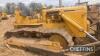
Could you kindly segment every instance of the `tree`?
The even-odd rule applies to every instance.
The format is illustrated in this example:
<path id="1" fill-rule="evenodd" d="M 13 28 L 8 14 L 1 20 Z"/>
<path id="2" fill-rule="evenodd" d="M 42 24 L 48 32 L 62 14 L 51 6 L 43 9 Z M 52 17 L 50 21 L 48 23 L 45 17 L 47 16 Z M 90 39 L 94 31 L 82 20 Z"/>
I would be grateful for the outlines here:
<path id="1" fill-rule="evenodd" d="M 29 8 L 33 11 L 38 11 L 39 12 L 42 8 L 42 4 L 40 3 L 30 3 Z"/>
<path id="2" fill-rule="evenodd" d="M 50 9 L 53 8 L 53 5 L 49 5 L 49 6 L 46 7 Z"/>
<path id="3" fill-rule="evenodd" d="M 2 8 L 3 9 L 0 5 L 0 12 L 2 12 Z"/>
<path id="4" fill-rule="evenodd" d="M 23 3 L 19 3 L 18 6 L 21 11 L 21 15 L 26 16 L 30 16 L 29 10 L 27 6 Z"/>
<path id="5" fill-rule="evenodd" d="M 9 14 L 14 14 L 15 8 L 16 5 L 13 3 L 7 3 L 6 6 L 6 13 Z"/>

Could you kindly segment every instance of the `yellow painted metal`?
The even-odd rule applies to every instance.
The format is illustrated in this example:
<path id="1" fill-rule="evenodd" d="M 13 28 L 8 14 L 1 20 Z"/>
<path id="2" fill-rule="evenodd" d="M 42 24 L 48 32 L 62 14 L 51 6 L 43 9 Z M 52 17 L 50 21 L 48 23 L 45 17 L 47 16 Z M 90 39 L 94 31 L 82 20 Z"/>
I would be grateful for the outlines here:
<path id="1" fill-rule="evenodd" d="M 62 46 L 62 48 L 66 48 L 67 45 L 68 47 L 68 44 L 65 39 L 61 36 L 57 35 L 53 35 L 48 39 L 51 41 L 59 43 L 60 46 Z"/>
<path id="2" fill-rule="evenodd" d="M 2 17 L 6 17 L 7 15 L 7 13 L 3 12 L 2 13 Z"/>
<path id="3" fill-rule="evenodd" d="M 40 20 L 39 20 L 37 18 L 36 19 L 29 16 L 23 16 L 21 15 L 21 11 L 19 9 L 16 9 L 16 11 L 15 11 L 15 18 L 16 18 L 16 22 L 15 22 L 15 25 L 19 26 L 18 25 L 38 25 L 40 23 L 41 23 Z M 37 24 L 38 23 L 38 24 Z"/>
<path id="4" fill-rule="evenodd" d="M 20 10 L 16 10 L 15 13 L 16 23 L 14 24 L 18 26 L 21 25 L 31 25 L 32 26 L 42 24 L 42 27 L 49 29 L 64 29 L 70 33 L 73 37 L 84 37 L 87 35 L 81 31 L 83 30 L 87 31 L 88 29 L 88 23 L 89 25 L 87 18 L 87 7 L 85 6 L 74 6 L 72 7 L 64 7 L 60 8 L 46 9 L 44 8 L 40 14 L 41 14 L 39 18 L 32 18 L 29 16 L 22 16 L 20 15 L 21 11 Z M 52 22 L 52 19 L 57 19 L 55 20 L 61 19 L 65 21 L 58 23 L 57 21 L 56 23 Z M 54 14 L 56 11 L 57 13 L 58 18 L 54 16 L 49 15 L 49 13 Z M 54 13 L 51 13 L 52 12 Z"/>
<path id="5" fill-rule="evenodd" d="M 87 17 L 87 9 L 84 5 L 83 7 L 79 7 L 79 10 L 70 11 L 64 12 L 65 11 L 61 12 L 61 16 L 62 16 L 66 24 L 66 28 L 68 28 L 68 30 L 73 36 L 78 37 L 85 37 L 86 34 L 82 31 L 87 31 L 88 29 L 88 24 L 87 20 L 88 22 Z M 74 7 L 73 6 L 73 8 L 74 8 Z"/>

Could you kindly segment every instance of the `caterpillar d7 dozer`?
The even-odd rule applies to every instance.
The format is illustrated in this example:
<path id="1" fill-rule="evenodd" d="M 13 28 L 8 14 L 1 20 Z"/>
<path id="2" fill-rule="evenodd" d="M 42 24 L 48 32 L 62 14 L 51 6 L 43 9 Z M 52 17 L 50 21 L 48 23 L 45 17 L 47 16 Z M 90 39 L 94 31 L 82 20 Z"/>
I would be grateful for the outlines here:
<path id="1" fill-rule="evenodd" d="M 24 16 L 21 14 L 21 10 L 17 8 L 15 12 L 15 17 L 16 19 L 14 25 L 15 29 L 7 32 L 5 35 L 7 38 L 7 43 L 10 45 L 22 46 L 23 47 L 29 46 L 42 49 L 45 50 L 52 51 L 50 50 L 56 51 L 60 51 L 66 49 L 70 46 L 79 45 L 87 44 L 93 42 L 98 41 L 95 37 L 88 33 L 89 31 L 90 24 L 88 19 L 87 18 L 87 7 L 85 6 L 74 6 L 72 7 L 67 7 L 55 8 L 49 9 L 43 8 L 40 13 L 38 13 L 33 16 Z M 91 38 L 86 38 L 89 37 Z M 91 41 L 92 40 L 94 41 Z M 39 49 L 38 50 L 39 52 Z"/>

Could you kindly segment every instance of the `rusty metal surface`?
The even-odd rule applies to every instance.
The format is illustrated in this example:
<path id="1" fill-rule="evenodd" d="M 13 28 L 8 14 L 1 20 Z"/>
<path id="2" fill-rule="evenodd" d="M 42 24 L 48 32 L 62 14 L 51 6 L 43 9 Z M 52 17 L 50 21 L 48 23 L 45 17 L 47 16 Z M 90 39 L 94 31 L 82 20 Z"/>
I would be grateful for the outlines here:
<path id="1" fill-rule="evenodd" d="M 29 52 L 37 52 L 39 54 L 43 55 L 56 56 L 66 56 L 63 54 L 59 52 L 61 51 L 57 49 L 57 50 L 50 49 L 45 45 L 40 45 L 41 41 L 40 43 L 36 43 L 36 40 L 34 43 L 34 40 L 23 39 L 15 38 L 10 38 L 12 39 L 8 39 L 6 43 L 9 45 L 13 46 L 17 46 L 17 47 L 25 50 L 29 50 Z"/>

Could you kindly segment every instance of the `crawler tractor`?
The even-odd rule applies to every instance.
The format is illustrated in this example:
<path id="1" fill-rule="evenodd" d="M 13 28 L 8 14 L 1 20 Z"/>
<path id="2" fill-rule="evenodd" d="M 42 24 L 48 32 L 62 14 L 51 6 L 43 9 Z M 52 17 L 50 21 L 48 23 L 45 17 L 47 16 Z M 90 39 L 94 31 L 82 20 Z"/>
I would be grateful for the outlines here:
<path id="1" fill-rule="evenodd" d="M 75 6 L 71 7 L 66 7 L 56 8 L 48 9 L 44 8 L 39 12 L 41 13 L 37 13 L 33 15 L 35 16 L 23 16 L 21 13 L 20 7 L 19 9 L 18 7 L 15 11 L 15 20 L 16 18 L 14 25 L 14 29 L 10 31 L 6 32 L 5 36 L 7 40 L 7 43 L 10 45 L 14 45 L 20 47 L 20 46 L 24 47 L 29 46 L 37 48 L 39 47 L 41 49 L 51 51 L 61 51 L 66 49 L 70 46 L 79 45 L 83 45 L 98 41 L 99 41 L 95 36 L 95 32 L 91 34 L 89 32 L 90 28 L 89 28 L 91 24 L 90 23 L 88 19 L 87 18 L 87 7 L 85 6 Z M 39 52 L 39 49 L 38 50 Z"/>

